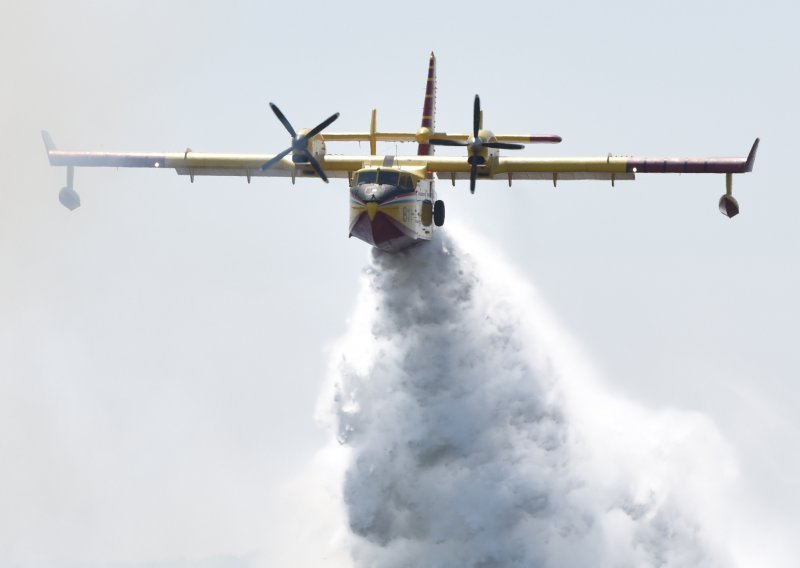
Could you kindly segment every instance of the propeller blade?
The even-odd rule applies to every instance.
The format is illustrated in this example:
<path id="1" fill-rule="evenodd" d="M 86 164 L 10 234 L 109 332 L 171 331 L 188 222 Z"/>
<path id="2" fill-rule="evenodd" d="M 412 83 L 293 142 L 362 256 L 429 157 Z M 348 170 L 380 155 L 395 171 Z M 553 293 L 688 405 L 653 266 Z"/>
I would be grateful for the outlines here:
<path id="1" fill-rule="evenodd" d="M 468 146 L 468 143 L 463 141 L 444 139 L 429 139 L 428 143 L 433 145 L 450 146 L 457 146 L 461 147 Z"/>
<path id="2" fill-rule="evenodd" d="M 272 158 L 266 162 L 260 167 L 261 171 L 265 171 L 273 166 L 281 160 L 292 151 L 292 146 L 276 155 Z"/>
<path id="3" fill-rule="evenodd" d="M 328 179 L 321 167 L 319 163 L 311 153 L 305 151 L 305 155 L 308 159 L 308 160 L 312 167 L 323 181 L 328 184 Z"/>
<path id="4" fill-rule="evenodd" d="M 478 136 L 480 124 L 480 111 L 481 113 L 480 105 L 480 100 L 478 95 L 476 93 L 474 104 L 474 109 L 473 132 L 474 138 L 477 138 Z"/>
<path id="5" fill-rule="evenodd" d="M 484 142 L 483 146 L 490 148 L 501 149 L 516 150 L 520 149 L 524 149 L 524 145 L 520 144 L 513 143 L 495 142 Z"/>
<path id="6" fill-rule="evenodd" d="M 311 138 L 320 132 L 328 126 L 333 122 L 339 117 L 339 113 L 337 112 L 305 134 L 305 137 Z"/>
<path id="7" fill-rule="evenodd" d="M 279 120 L 289 132 L 292 137 L 296 137 L 296 133 L 292 126 L 288 120 L 280 110 L 274 103 L 270 102 L 269 104 L 274 113 Z"/>
<path id="8" fill-rule="evenodd" d="M 470 175 L 470 193 L 473 194 L 475 193 L 476 180 L 477 174 L 477 163 L 473 163 L 471 166 Z"/>

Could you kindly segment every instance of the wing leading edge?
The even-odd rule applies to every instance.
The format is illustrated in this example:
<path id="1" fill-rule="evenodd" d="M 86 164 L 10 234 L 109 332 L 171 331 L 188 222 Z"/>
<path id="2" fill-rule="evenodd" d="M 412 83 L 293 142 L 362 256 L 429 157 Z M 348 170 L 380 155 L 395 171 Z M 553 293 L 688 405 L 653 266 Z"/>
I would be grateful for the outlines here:
<path id="1" fill-rule="evenodd" d="M 738 213 L 738 205 L 732 195 L 732 175 L 752 172 L 759 143 L 757 137 L 746 157 L 726 158 L 665 158 L 608 156 L 602 157 L 491 157 L 478 168 L 478 179 L 502 179 L 511 184 L 513 180 L 552 180 L 554 186 L 560 180 L 608 180 L 612 182 L 635 179 L 637 173 L 709 173 L 726 175 L 726 193 L 720 200 L 720 210 L 730 218 Z M 43 130 L 42 134 L 51 166 L 67 166 L 67 185 L 60 195 L 64 204 L 71 209 L 80 204 L 71 186 L 75 167 L 124 167 L 173 169 L 180 175 L 188 175 L 193 180 L 195 176 L 233 176 L 246 177 L 248 182 L 254 177 L 318 177 L 310 164 L 296 164 L 286 156 L 265 172 L 260 167 L 275 157 L 275 154 L 236 154 L 196 153 L 189 149 L 181 153 L 135 153 L 71 151 L 58 149 L 49 134 Z M 416 155 L 418 156 L 394 156 L 391 165 L 451 180 L 469 179 L 471 166 L 467 157 Z M 347 178 L 354 172 L 368 165 L 376 165 L 377 156 L 326 155 L 319 157 L 319 162 L 331 178 Z"/>
<path id="2" fill-rule="evenodd" d="M 759 142 L 756 138 L 747 157 L 735 158 L 657 158 L 608 156 L 604 157 L 498 157 L 487 161 L 485 177 L 501 177 L 508 174 L 576 174 L 694 173 L 742 174 L 752 171 Z M 209 175 L 210 171 L 218 172 L 210 175 L 253 176 L 274 176 L 291 177 L 296 167 L 288 156 L 277 163 L 274 170 L 260 171 L 261 165 L 275 156 L 274 154 L 238 154 L 196 153 L 189 149 L 182 153 L 134 153 L 70 151 L 57 149 L 48 133 L 42 131 L 50 165 L 56 166 L 89 167 L 132 167 L 176 169 L 181 174 Z M 470 167 L 466 157 L 428 156 L 396 156 L 393 161 L 396 166 L 403 167 L 424 168 L 431 173 L 469 173 Z M 372 156 L 325 155 L 322 159 L 326 167 L 335 172 L 346 173 L 356 171 L 372 160 Z M 526 179 L 536 179 L 537 175 Z"/>
<path id="3" fill-rule="evenodd" d="M 239 154 L 197 153 L 189 149 L 181 153 L 151 153 L 93 152 L 62 150 L 56 148 L 49 134 L 44 130 L 42 134 L 45 144 L 50 164 L 54 166 L 79 167 L 93 167 L 174 169 L 180 175 L 204 175 L 252 177 L 317 177 L 309 164 L 295 165 L 289 157 L 283 158 L 273 167 L 265 171 L 261 171 L 262 164 L 274 158 L 276 154 Z M 330 177 L 347 177 L 349 172 L 357 170 L 362 166 L 364 159 L 333 156 L 327 156 L 322 160 L 326 169 L 331 171 Z"/>
<path id="4" fill-rule="evenodd" d="M 757 137 L 746 157 L 734 158 L 664 158 L 618 157 L 609 155 L 605 157 L 564 157 L 550 158 L 528 157 L 497 157 L 489 160 L 477 170 L 477 179 L 505 179 L 511 187 L 512 180 L 551 180 L 555 187 L 559 181 L 576 180 L 609 180 L 613 186 L 616 181 L 633 180 L 638 173 L 702 173 L 725 174 L 726 182 L 726 192 L 719 200 L 718 206 L 721 213 L 729 218 L 739 214 L 739 206 L 732 194 L 732 175 L 752 172 L 759 143 Z M 431 157 L 426 165 L 427 171 L 436 173 L 441 177 L 453 181 L 470 179 L 470 166 L 464 158 Z"/>
<path id="5" fill-rule="evenodd" d="M 756 138 L 747 157 L 733 158 L 655 158 L 606 156 L 602 157 L 499 157 L 486 163 L 487 177 L 501 177 L 508 174 L 543 174 L 551 173 L 580 175 L 587 174 L 586 179 L 595 179 L 588 174 L 682 173 L 701 173 L 740 174 L 752 171 L 759 142 Z M 465 158 L 429 157 L 427 164 L 428 170 L 439 173 L 458 173 L 469 172 L 469 165 Z"/>

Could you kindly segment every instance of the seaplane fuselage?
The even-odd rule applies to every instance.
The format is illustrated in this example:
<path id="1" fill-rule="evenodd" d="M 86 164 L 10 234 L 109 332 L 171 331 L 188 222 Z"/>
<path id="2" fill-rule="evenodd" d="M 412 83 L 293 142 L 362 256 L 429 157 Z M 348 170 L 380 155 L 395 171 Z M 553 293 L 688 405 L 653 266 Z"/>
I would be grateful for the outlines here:
<path id="1" fill-rule="evenodd" d="M 355 172 L 350 189 L 350 215 L 349 236 L 357 238 L 381 250 L 397 251 L 431 239 L 434 225 L 441 225 L 444 220 L 443 204 L 436 202 L 433 180 L 402 169 L 387 167 L 369 167 Z"/>

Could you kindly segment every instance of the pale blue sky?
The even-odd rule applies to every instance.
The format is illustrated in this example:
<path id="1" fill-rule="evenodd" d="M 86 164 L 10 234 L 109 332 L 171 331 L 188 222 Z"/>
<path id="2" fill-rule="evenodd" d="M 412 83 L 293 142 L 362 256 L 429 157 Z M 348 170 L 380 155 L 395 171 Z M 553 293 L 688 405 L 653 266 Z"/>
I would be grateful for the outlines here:
<path id="1" fill-rule="evenodd" d="M 611 386 L 644 404 L 698 410 L 712 418 L 740 456 L 743 481 L 760 514 L 752 521 L 795 533 L 800 528 L 797 441 L 800 434 L 800 354 L 796 347 L 800 276 L 796 212 L 800 206 L 794 168 L 798 130 L 797 7 L 791 2 L 577 2 L 476 4 L 427 2 L 267 5 L 257 2 L 32 2 L 4 5 L 0 28 L 0 172 L 0 260 L 0 550 L 0 564 L 28 566 L 47 559 L 66 565 L 245 555 L 265 548 L 292 506 L 275 490 L 302 472 L 328 436 L 311 418 L 327 363 L 326 346 L 344 331 L 368 248 L 346 237 L 347 191 L 343 184 L 300 181 L 294 188 L 279 180 L 201 179 L 194 184 L 172 172 L 78 170 L 75 182 L 84 206 L 70 215 L 56 200 L 64 172 L 48 166 L 38 131 L 47 127 L 58 145 L 75 149 L 274 152 L 287 146 L 285 131 L 269 112 L 267 101 L 277 102 L 295 125 L 310 126 L 338 110 L 337 130 L 367 129 L 370 109 L 377 106 L 379 128 L 414 129 L 419 123 L 428 53 L 438 55 L 438 128 L 468 129 L 473 96 L 480 92 L 488 128 L 499 131 L 555 132 L 565 137 L 561 146 L 530 147 L 529 154 L 745 155 L 756 135 L 763 138 L 754 173 L 733 180 L 743 213 L 730 222 L 715 209 L 725 181 L 719 176 L 643 176 L 612 189 L 599 182 L 549 184 L 482 182 L 472 197 L 465 186 L 437 185 L 451 219 L 458 219 L 503 249 L 511 263 L 532 280 Z"/>

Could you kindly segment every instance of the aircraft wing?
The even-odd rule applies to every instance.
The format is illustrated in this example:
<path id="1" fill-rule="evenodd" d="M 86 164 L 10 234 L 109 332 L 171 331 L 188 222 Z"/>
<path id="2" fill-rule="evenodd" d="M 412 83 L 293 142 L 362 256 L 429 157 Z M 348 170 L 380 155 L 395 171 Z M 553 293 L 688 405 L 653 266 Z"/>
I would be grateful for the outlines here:
<path id="1" fill-rule="evenodd" d="M 607 156 L 601 157 L 499 157 L 478 170 L 478 179 L 531 179 L 566 180 L 595 179 L 618 180 L 634 180 L 636 173 L 704 173 L 735 174 L 751 172 L 760 140 L 756 139 L 747 157 L 735 158 L 655 158 Z M 124 167 L 173 169 L 180 175 L 199 176 L 203 175 L 253 177 L 317 177 L 309 164 L 294 164 L 290 157 L 286 156 L 265 172 L 259 168 L 275 154 L 238 154 L 198 153 L 188 149 L 183 152 L 163 153 L 88 152 L 57 149 L 47 132 L 42 132 L 51 165 L 73 167 Z M 433 156 L 393 156 L 392 165 L 435 172 L 443 179 L 469 179 L 470 165 L 465 157 Z M 366 165 L 383 160 L 381 156 L 348 156 L 328 154 L 319 160 L 329 178 L 345 178 Z"/>
<path id="2" fill-rule="evenodd" d="M 726 175 L 726 194 L 720 199 L 720 210 L 729 217 L 738 214 L 738 205 L 732 195 L 732 175 L 752 171 L 759 142 L 756 138 L 747 157 L 733 158 L 652 158 L 608 156 L 602 157 L 491 157 L 475 171 L 476 179 L 504 179 L 511 185 L 513 180 L 551 180 L 555 186 L 559 180 L 610 180 L 613 184 L 619 180 L 634 180 L 637 173 L 713 173 Z M 73 188 L 74 167 L 124 167 L 173 169 L 180 175 L 188 175 L 193 182 L 196 176 L 232 176 L 247 177 L 248 184 L 253 177 L 287 177 L 293 180 L 298 177 L 319 177 L 310 163 L 295 164 L 287 154 L 266 170 L 262 170 L 261 166 L 279 155 L 269 154 L 233 154 L 195 153 L 190 149 L 176 153 L 131 153 L 71 151 L 57 149 L 48 133 L 42 132 L 50 165 L 67 167 L 67 184 L 58 195 L 63 205 L 71 209 L 80 206 L 80 200 Z M 348 178 L 354 172 L 368 166 L 393 166 L 417 171 L 422 177 L 435 173 L 441 179 L 471 179 L 472 167 L 467 158 L 429 155 L 403 156 L 356 155 L 348 156 L 327 154 L 319 157 L 319 163 L 329 178 Z M 469 186 L 474 191 L 474 179 Z"/>
<path id="3" fill-rule="evenodd" d="M 91 152 L 64 150 L 57 149 L 48 133 L 42 132 L 50 164 L 54 166 L 81 167 L 117 167 L 174 169 L 179 175 L 199 176 L 203 175 L 222 176 L 261 177 L 318 177 L 309 164 L 302 164 L 295 166 L 290 157 L 285 157 L 268 170 L 262 171 L 261 166 L 275 156 L 274 154 L 235 154 L 197 153 L 188 148 L 185 152 L 171 153 L 157 153 Z M 322 163 L 328 177 L 337 178 L 347 178 L 350 172 L 360 169 L 363 163 L 363 159 L 332 156 L 326 156 Z"/>
<path id="4" fill-rule="evenodd" d="M 605 180 L 634 180 L 636 174 L 649 173 L 699 173 L 740 174 L 752 171 L 759 142 L 756 138 L 747 157 L 733 158 L 668 158 L 607 156 L 603 157 L 499 157 L 478 171 L 478 179 L 490 179 L 519 180 L 542 179 L 551 180 L 555 183 L 560 180 L 600 179 Z M 469 179 L 471 167 L 465 158 L 436 156 L 426 157 L 426 170 L 437 173 L 441 179 Z"/>

